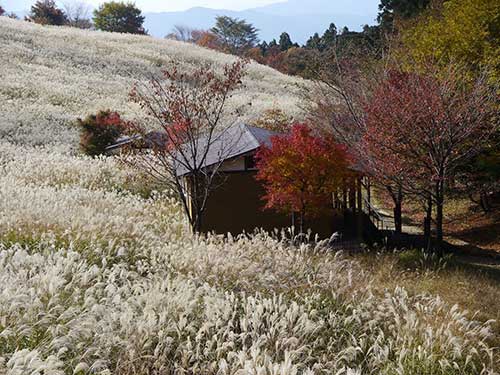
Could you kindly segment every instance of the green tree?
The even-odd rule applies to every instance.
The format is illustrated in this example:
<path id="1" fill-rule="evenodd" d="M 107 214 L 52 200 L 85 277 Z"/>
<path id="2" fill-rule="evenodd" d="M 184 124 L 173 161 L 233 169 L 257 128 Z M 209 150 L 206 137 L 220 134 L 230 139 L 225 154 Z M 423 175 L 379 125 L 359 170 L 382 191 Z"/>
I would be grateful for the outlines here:
<path id="1" fill-rule="evenodd" d="M 279 46 L 278 45 L 278 44 L 276 40 L 274 39 L 269 43 L 268 48 L 271 49 Z"/>
<path id="2" fill-rule="evenodd" d="M 286 73 L 292 75 L 298 75 L 304 78 L 309 79 L 313 79 L 316 77 L 314 75 L 317 70 L 317 64 L 319 52 L 315 50 L 297 47 L 294 47 L 285 52 L 284 62 Z"/>
<path id="3" fill-rule="evenodd" d="M 489 141 L 484 143 L 480 153 L 473 158 L 470 163 L 463 164 L 459 172 L 459 179 L 466 193 L 472 201 L 480 206 L 482 210 L 486 213 L 493 209 L 492 197 L 500 192 L 500 130 L 498 130 Z"/>
<path id="4" fill-rule="evenodd" d="M 211 30 L 213 34 L 215 34 L 227 51 L 234 54 L 240 54 L 246 50 L 254 47 L 258 42 L 258 31 L 252 24 L 248 23 L 244 20 L 241 20 L 227 16 L 218 16 L 216 19 L 216 25 Z"/>
<path id="5" fill-rule="evenodd" d="M 323 50 L 322 44 L 322 40 L 318 33 L 315 33 L 314 35 L 310 37 L 308 41 L 306 43 L 306 48 L 310 49 Z"/>
<path id="6" fill-rule="evenodd" d="M 430 4 L 431 0 L 381 0 L 379 7 L 378 22 L 386 30 L 393 28 L 395 19 L 408 19 L 418 15 Z"/>
<path id="7" fill-rule="evenodd" d="M 93 19 L 96 29 L 105 31 L 125 33 L 136 34 L 146 34 L 143 25 L 145 18 L 135 4 L 115 1 L 111 1 L 103 4 L 96 10 L 94 12 L 94 17 Z"/>
<path id="8" fill-rule="evenodd" d="M 5 11 L 2 7 L 1 5 L 0 8 L 0 16 L 2 16 L 5 12 Z"/>
<path id="9" fill-rule="evenodd" d="M 337 28 L 335 24 L 331 23 L 328 29 L 326 30 L 321 39 L 326 48 L 328 48 L 335 45 L 337 38 Z"/>
<path id="10" fill-rule="evenodd" d="M 26 18 L 28 21 L 44 25 L 54 25 L 59 26 L 63 25 L 67 23 L 67 19 L 66 15 L 62 10 L 58 8 L 54 0 L 39 0 L 32 6 L 29 14 Z"/>
<path id="11" fill-rule="evenodd" d="M 283 32 L 280 36 L 279 42 L 280 50 L 282 51 L 286 51 L 293 47 L 294 45 L 289 34 L 285 32 Z"/>

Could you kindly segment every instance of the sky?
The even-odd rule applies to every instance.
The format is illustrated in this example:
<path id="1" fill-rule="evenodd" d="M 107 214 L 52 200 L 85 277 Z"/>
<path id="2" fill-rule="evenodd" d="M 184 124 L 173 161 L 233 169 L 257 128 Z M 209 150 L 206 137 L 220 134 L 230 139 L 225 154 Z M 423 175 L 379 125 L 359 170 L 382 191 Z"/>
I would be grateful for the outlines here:
<path id="1" fill-rule="evenodd" d="M 283 0 L 135 0 L 136 5 L 145 12 L 176 11 L 180 11 L 195 7 L 201 6 L 211 8 L 238 10 L 242 10 L 285 1 Z M 99 5 L 103 0 L 86 0 L 93 5 Z"/>
<path id="2" fill-rule="evenodd" d="M 179 11 L 185 10 L 193 7 L 204 6 L 202 7 L 236 10 L 241 10 L 286 1 L 284 0 L 131 0 L 144 12 Z M 7 10 L 27 10 L 36 0 L 0 0 L 0 5 L 4 6 Z M 96 7 L 106 0 L 57 0 L 57 3 L 62 4 L 68 2 L 85 2 Z"/>
<path id="3" fill-rule="evenodd" d="M 161 12 L 182 11 L 194 7 L 205 7 L 215 9 L 242 10 L 263 6 L 275 3 L 285 2 L 288 0 L 131 0 L 144 12 Z M 0 0 L 0 4 L 8 11 L 27 11 L 36 0 Z M 85 2 L 94 7 L 96 7 L 107 0 L 55 0 L 61 6 L 66 3 L 79 2 Z M 340 14 L 343 8 L 352 8 L 351 1 L 355 4 L 360 0 L 329 0 L 334 2 L 338 1 Z M 364 0 L 363 4 L 371 1 L 375 4 L 378 4 L 379 0 Z M 308 7 L 308 0 L 304 0 L 304 7 Z"/>

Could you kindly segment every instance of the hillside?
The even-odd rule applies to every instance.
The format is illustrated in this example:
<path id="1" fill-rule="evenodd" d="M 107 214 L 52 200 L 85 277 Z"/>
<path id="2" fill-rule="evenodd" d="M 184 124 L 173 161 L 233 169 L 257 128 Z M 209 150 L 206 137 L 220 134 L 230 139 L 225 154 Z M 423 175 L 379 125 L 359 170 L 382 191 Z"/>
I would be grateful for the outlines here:
<path id="1" fill-rule="evenodd" d="M 0 137 L 12 141 L 34 145 L 54 143 L 75 144 L 77 140 L 77 132 L 70 126 L 76 118 L 104 109 L 118 110 L 127 117 L 137 119 L 142 117 L 139 108 L 128 101 L 128 94 L 133 83 L 139 80 L 145 80 L 173 62 L 179 62 L 187 70 L 199 64 L 221 64 L 233 61 L 234 57 L 184 43 L 157 39 L 150 37 L 125 35 L 56 27 L 46 27 L 1 17 L 0 22 L 0 103 Z M 242 120 L 254 118 L 264 109 L 275 106 L 283 109 L 295 116 L 299 115 L 298 109 L 300 86 L 304 81 L 284 75 L 270 68 L 253 63 L 249 68 L 244 88 L 231 99 L 230 109 L 241 115 Z"/>
<path id="2" fill-rule="evenodd" d="M 158 71 L 161 66 L 179 60 L 187 70 L 200 63 L 222 64 L 233 57 L 180 43 L 150 38 L 45 27 L 0 18 L 0 286 L 0 374 L 53 375 L 279 374 L 284 375 L 336 374 L 341 375 L 379 374 L 498 375 L 498 326 L 490 319 L 498 319 L 498 280 L 483 273 L 457 268 L 410 251 L 399 254 L 347 254 L 332 251 L 327 242 L 296 243 L 260 231 L 238 236 L 192 236 L 180 203 L 166 190 L 116 156 L 92 158 L 73 152 L 78 136 L 71 124 L 74 119 L 102 108 L 117 109 L 129 117 L 142 118 L 141 112 L 126 99 L 132 83 Z M 300 81 L 256 64 L 250 66 L 246 84 L 231 103 L 247 119 L 273 104 L 298 115 Z"/>

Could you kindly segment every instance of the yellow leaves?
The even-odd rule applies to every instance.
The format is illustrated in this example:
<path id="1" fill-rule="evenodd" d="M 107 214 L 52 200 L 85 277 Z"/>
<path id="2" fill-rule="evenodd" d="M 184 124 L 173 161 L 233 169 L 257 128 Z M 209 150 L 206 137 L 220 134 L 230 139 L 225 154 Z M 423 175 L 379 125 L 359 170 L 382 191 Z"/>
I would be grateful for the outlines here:
<path id="1" fill-rule="evenodd" d="M 403 32 L 402 38 L 412 63 L 423 63 L 430 60 L 444 64 L 453 63 L 465 64 L 474 73 L 486 67 L 494 70 L 494 74 L 498 75 L 500 57 L 499 36 L 495 34 L 500 14 L 500 3 L 496 0 L 450 0 L 444 4 L 441 14 L 433 14 L 422 20 L 412 28 Z"/>

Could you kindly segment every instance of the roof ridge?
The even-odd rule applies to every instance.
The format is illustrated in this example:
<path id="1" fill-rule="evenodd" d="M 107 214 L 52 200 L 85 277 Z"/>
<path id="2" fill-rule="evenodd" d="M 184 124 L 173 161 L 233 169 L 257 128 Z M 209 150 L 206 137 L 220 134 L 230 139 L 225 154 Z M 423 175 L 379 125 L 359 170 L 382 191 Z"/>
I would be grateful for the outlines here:
<path id="1" fill-rule="evenodd" d="M 256 136 L 252 130 L 253 127 L 250 125 L 244 122 L 242 124 L 246 131 L 250 134 L 254 141 L 254 144 L 256 144 L 259 146 L 260 146 L 260 142 L 258 138 Z"/>

